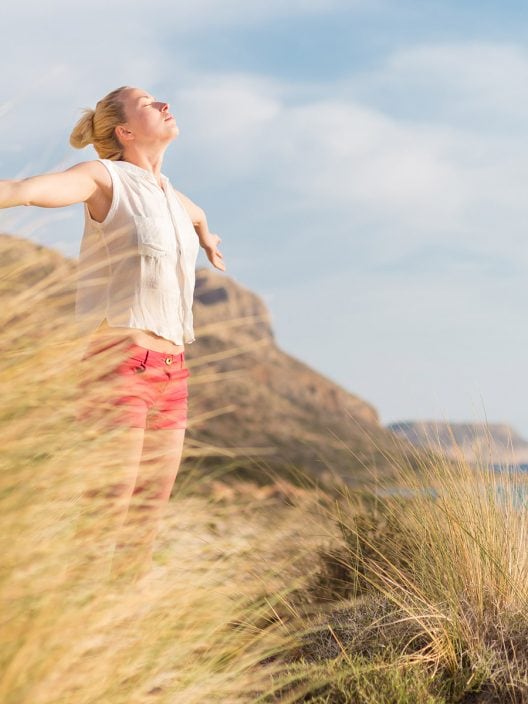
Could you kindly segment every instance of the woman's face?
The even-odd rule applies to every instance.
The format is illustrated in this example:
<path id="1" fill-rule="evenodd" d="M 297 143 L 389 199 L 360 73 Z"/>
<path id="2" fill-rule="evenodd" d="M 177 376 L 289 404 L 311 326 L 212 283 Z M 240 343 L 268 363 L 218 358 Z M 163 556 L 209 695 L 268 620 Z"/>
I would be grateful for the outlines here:
<path id="1" fill-rule="evenodd" d="M 131 88 L 123 92 L 121 98 L 127 120 L 123 127 L 125 131 L 123 137 L 130 138 L 133 134 L 133 138 L 136 143 L 150 143 L 154 141 L 168 142 L 177 137 L 179 133 L 179 129 L 174 118 L 169 111 L 169 104 L 165 102 L 156 100 L 149 92 L 138 88 Z"/>

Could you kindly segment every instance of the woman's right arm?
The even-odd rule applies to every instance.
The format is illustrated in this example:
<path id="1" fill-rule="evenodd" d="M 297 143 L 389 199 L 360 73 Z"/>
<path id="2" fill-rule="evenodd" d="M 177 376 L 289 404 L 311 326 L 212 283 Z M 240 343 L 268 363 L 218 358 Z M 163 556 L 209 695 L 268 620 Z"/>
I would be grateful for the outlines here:
<path id="1" fill-rule="evenodd" d="M 23 205 L 30 205 L 42 207 L 62 207 L 77 203 L 86 201 L 94 195 L 100 186 L 101 170 L 97 161 L 79 163 L 62 172 L 45 174 L 29 177 L 24 179 L 0 180 L 0 208 L 6 208 Z"/>

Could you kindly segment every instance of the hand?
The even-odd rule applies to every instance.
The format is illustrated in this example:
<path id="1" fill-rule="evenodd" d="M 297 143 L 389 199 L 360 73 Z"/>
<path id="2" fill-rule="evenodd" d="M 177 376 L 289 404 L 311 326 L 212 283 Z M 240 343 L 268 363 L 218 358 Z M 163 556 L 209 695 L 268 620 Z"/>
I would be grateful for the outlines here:
<path id="1" fill-rule="evenodd" d="M 226 268 L 223 259 L 222 253 L 217 249 L 217 245 L 221 242 L 221 238 L 217 235 L 210 232 L 206 240 L 206 241 L 201 244 L 210 262 L 217 268 L 225 272 Z"/>

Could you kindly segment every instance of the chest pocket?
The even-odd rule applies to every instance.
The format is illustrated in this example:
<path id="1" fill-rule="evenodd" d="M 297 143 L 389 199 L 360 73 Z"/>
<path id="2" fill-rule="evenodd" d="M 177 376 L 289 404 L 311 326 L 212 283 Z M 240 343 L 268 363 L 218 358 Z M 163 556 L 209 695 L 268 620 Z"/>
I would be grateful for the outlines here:
<path id="1" fill-rule="evenodd" d="M 167 217 L 155 216 L 143 216 L 135 215 L 134 220 L 136 229 L 138 252 L 141 255 L 159 258 L 175 254 L 177 250 L 176 238 L 172 222 Z"/>

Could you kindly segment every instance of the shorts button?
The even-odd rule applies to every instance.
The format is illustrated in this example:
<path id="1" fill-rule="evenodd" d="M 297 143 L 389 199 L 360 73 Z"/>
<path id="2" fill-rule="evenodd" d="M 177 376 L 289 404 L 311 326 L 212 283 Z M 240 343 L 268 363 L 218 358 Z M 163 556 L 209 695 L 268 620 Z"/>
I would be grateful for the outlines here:
<path id="1" fill-rule="evenodd" d="M 165 359 L 165 363 L 168 365 L 172 364 L 173 360 L 171 357 L 166 357 Z"/>

